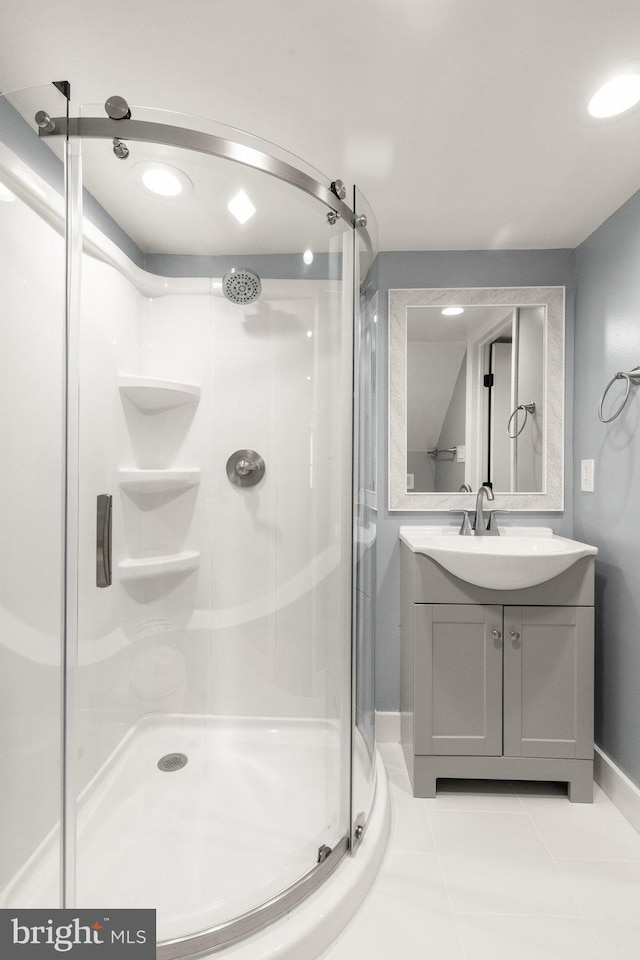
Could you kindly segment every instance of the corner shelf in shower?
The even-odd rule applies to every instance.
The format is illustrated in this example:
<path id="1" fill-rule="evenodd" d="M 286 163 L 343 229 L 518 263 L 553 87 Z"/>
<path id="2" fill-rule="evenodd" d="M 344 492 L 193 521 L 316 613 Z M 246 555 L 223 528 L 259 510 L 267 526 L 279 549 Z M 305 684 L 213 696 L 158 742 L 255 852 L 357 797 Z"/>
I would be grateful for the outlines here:
<path id="1" fill-rule="evenodd" d="M 200 469 L 190 469 L 177 470 L 170 469 L 121 469 L 119 473 L 119 486 L 128 492 L 149 494 L 186 489 L 200 484 Z"/>
<path id="2" fill-rule="evenodd" d="M 199 403 L 201 388 L 196 385 L 166 380 L 127 376 L 122 375 L 119 379 L 119 387 L 121 395 L 127 397 L 142 413 L 151 414 L 160 412 L 190 403 Z"/>
<path id="3" fill-rule="evenodd" d="M 129 580 L 144 579 L 167 574 L 190 572 L 196 569 L 200 562 L 200 554 L 196 551 L 185 551 L 178 554 L 163 556 L 156 556 L 123 560 L 118 565 L 120 580 Z"/>

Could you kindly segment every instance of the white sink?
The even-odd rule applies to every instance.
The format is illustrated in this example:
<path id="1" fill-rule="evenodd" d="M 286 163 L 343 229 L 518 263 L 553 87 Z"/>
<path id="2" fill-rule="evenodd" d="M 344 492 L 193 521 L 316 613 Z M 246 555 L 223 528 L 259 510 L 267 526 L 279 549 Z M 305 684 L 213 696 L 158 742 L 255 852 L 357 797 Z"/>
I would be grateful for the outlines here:
<path id="1" fill-rule="evenodd" d="M 500 536 L 492 537 L 459 536 L 458 527 L 401 526 L 400 538 L 413 552 L 427 555 L 456 577 L 469 583 L 487 588 L 505 590 L 526 588 L 546 581 L 565 571 L 581 558 L 596 555 L 598 551 L 594 546 L 554 535 L 551 528 L 519 527 L 499 528 Z"/>

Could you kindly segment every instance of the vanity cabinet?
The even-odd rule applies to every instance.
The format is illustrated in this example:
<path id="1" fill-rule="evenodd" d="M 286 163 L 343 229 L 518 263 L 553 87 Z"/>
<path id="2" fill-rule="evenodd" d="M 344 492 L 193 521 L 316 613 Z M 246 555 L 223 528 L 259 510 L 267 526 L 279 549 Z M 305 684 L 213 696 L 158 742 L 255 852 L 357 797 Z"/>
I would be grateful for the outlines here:
<path id="1" fill-rule="evenodd" d="M 583 558 L 554 580 L 524 589 L 500 591 L 477 587 L 459 580 L 427 556 L 413 552 L 402 542 L 401 576 L 402 596 L 401 610 L 402 664 L 401 699 L 403 747 L 415 796 L 435 797 L 437 777 L 559 780 L 568 782 L 571 801 L 592 801 L 593 757 L 593 712 L 594 558 Z"/>

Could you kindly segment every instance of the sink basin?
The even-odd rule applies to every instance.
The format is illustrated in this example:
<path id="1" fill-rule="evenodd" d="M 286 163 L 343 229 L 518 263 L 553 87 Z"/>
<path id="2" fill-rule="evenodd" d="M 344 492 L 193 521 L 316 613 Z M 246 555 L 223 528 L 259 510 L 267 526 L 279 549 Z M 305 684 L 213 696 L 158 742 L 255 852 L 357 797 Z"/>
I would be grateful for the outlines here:
<path id="1" fill-rule="evenodd" d="M 504 590 L 527 588 L 546 581 L 565 571 L 581 558 L 596 555 L 598 551 L 594 546 L 554 535 L 551 528 L 517 527 L 500 528 L 500 537 L 464 537 L 459 535 L 457 527 L 402 526 L 400 530 L 400 538 L 413 552 L 427 555 L 459 579 L 481 587 Z"/>

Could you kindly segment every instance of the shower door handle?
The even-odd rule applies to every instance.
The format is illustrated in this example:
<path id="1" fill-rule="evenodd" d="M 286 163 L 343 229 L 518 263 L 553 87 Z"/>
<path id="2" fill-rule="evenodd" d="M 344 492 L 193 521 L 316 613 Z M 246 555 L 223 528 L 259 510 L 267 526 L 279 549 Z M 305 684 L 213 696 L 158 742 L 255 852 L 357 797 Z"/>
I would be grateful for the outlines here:
<path id="1" fill-rule="evenodd" d="M 97 495 L 97 524 L 96 547 L 96 586 L 100 588 L 111 586 L 112 580 L 112 496 L 107 494 Z"/>

